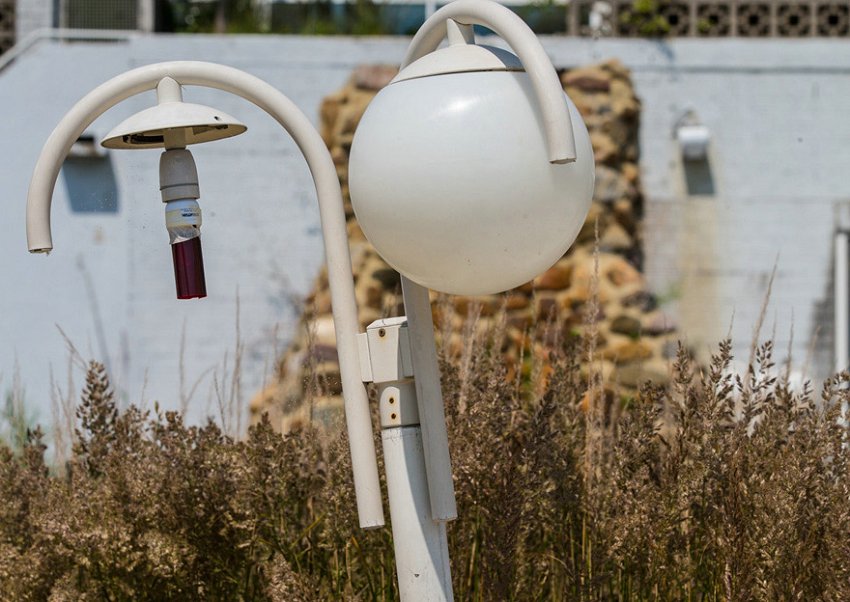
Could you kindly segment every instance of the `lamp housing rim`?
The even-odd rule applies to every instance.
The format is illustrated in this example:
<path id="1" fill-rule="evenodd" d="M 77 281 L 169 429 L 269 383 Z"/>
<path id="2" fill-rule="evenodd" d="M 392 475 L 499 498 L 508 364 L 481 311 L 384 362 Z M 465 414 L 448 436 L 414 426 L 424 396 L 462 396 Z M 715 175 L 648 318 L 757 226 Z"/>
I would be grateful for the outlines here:
<path id="1" fill-rule="evenodd" d="M 248 127 L 235 118 L 223 112 L 204 105 L 174 101 L 161 103 L 137 113 L 124 120 L 109 132 L 100 143 L 103 147 L 113 149 L 149 149 L 166 147 L 165 130 L 182 130 L 186 145 L 208 142 L 236 136 L 246 131 Z"/>
<path id="2" fill-rule="evenodd" d="M 500 48 L 486 45 L 472 44 L 452 44 L 446 47 L 431 52 L 418 59 L 403 69 L 391 80 L 390 84 L 415 79 L 437 75 L 459 73 L 490 71 L 506 71 L 521 72 L 525 70 L 519 58 L 510 51 Z"/>

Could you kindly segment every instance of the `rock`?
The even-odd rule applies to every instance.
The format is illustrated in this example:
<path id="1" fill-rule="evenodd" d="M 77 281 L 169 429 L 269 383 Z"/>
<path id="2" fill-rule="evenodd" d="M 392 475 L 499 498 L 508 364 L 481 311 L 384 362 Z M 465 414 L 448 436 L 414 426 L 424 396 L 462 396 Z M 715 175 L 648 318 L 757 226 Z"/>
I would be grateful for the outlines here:
<path id="1" fill-rule="evenodd" d="M 560 262 L 555 265 L 533 280 L 535 289 L 540 290 L 562 290 L 568 288 L 570 284 L 572 269 L 569 263 L 564 262 Z"/>
<path id="2" fill-rule="evenodd" d="M 333 146 L 334 141 L 333 130 L 336 121 L 340 106 L 345 100 L 344 94 L 335 94 L 324 99 L 320 107 L 319 113 L 322 126 L 321 131 L 321 135 L 327 146 Z"/>
<path id="3" fill-rule="evenodd" d="M 612 107 L 613 111 L 618 117 L 631 120 L 639 114 L 640 108 L 640 104 L 635 95 L 633 89 L 627 82 L 620 79 L 614 79 L 610 84 L 610 91 Z"/>
<path id="4" fill-rule="evenodd" d="M 634 338 L 639 337 L 641 333 L 641 323 L 638 319 L 625 315 L 619 315 L 611 321 L 610 328 L 611 332 L 625 335 Z"/>
<path id="5" fill-rule="evenodd" d="M 626 284 L 643 282 L 643 277 L 638 270 L 625 259 L 618 255 L 606 253 L 600 256 L 600 274 L 610 282 L 616 286 L 622 286 Z"/>
<path id="6" fill-rule="evenodd" d="M 538 321 L 546 321 L 557 317 L 559 309 L 559 304 L 554 295 L 542 293 L 535 296 L 535 304 Z"/>
<path id="7" fill-rule="evenodd" d="M 625 255 L 639 257 L 641 206 L 639 187 L 637 119 L 641 104 L 631 85 L 629 71 L 616 60 L 561 73 L 561 83 L 587 123 L 596 162 L 594 202 L 572 249 L 556 265 L 529 282 L 505 294 L 476 297 L 449 297 L 431 292 L 432 310 L 441 346 L 452 357 L 458 357 L 470 342 L 464 338 L 474 304 L 482 308 L 475 325 L 476 333 L 496 325 L 500 311 L 506 311 L 504 340 L 494 342 L 514 379 L 519 371 L 530 378 L 533 361 L 520 361 L 531 352 L 541 370 L 533 386 L 541 393 L 551 372 L 550 350 L 570 337 L 596 332 L 595 360 L 591 367 L 583 356 L 580 369 L 583 374 L 602 372 L 606 413 L 617 408 L 616 384 L 636 388 L 646 379 L 667 382 L 666 358 L 675 356 L 677 346 L 662 335 L 676 326 L 657 309 L 655 298 L 645 290 L 645 279 Z M 362 327 L 383 316 L 403 313 L 398 273 L 389 267 L 367 241 L 355 219 L 349 197 L 347 164 L 354 131 L 375 92 L 388 84 L 398 71 L 393 66 L 359 66 L 343 89 L 326 98 L 320 107 L 321 129 L 342 186 L 358 304 L 358 318 Z M 342 400 L 339 396 L 339 371 L 327 278 L 320 273 L 303 316 L 315 335 L 299 335 L 278 363 L 275 383 L 252 400 L 252 416 L 264 409 L 272 410 L 272 419 L 285 429 L 310 422 L 340 422 Z M 319 397 L 311 410 L 303 401 L 308 366 L 330 389 L 325 397 Z M 595 231 L 598 223 L 599 252 L 594 259 Z M 594 262 L 598 261 L 598 279 L 594 273 Z"/>
<path id="8" fill-rule="evenodd" d="M 610 88 L 612 77 L 611 73 L 607 72 L 599 67 L 595 66 L 592 67 L 580 68 L 567 71 L 561 75 L 561 81 L 564 86 L 573 87 L 586 92 L 608 92 Z"/>
<path id="9" fill-rule="evenodd" d="M 599 68 L 606 72 L 611 74 L 613 78 L 623 80 L 627 82 L 631 80 L 631 73 L 629 69 L 625 67 L 619 59 L 608 59 L 599 65 Z"/>
<path id="10" fill-rule="evenodd" d="M 599 244 L 600 251 L 618 252 L 630 249 L 634 246 L 634 242 L 632 238 L 620 224 L 613 222 L 608 225 L 600 239 Z"/>
<path id="11" fill-rule="evenodd" d="M 347 104 L 339 108 L 337 120 L 333 131 L 337 144 L 347 151 L 350 147 L 351 136 L 354 132 L 363 113 L 357 105 Z"/>
<path id="12" fill-rule="evenodd" d="M 622 174 L 611 168 L 603 165 L 596 165 L 596 178 L 593 199 L 602 203 L 610 204 L 622 198 L 631 198 L 634 194 L 634 189 L 625 178 Z"/>
<path id="13" fill-rule="evenodd" d="M 355 220 L 350 220 L 347 225 L 348 234 L 350 241 L 354 241 L 365 242 L 366 240 L 365 235 L 359 225 Z"/>
<path id="14" fill-rule="evenodd" d="M 314 315 L 320 315 L 330 313 L 332 308 L 330 294 L 329 290 L 325 289 L 320 289 L 315 292 L 312 299 L 308 303 L 312 306 L 310 309 Z"/>
<path id="15" fill-rule="evenodd" d="M 599 131 L 594 131 L 590 133 L 590 138 L 596 163 L 609 164 L 615 163 L 619 154 L 619 148 L 614 142 L 609 135 Z"/>
<path id="16" fill-rule="evenodd" d="M 356 290 L 356 297 L 358 305 L 380 310 L 383 309 L 384 297 L 382 288 L 371 283 L 376 281 L 372 280 L 367 284 L 358 283 Z"/>
<path id="17" fill-rule="evenodd" d="M 596 129 L 608 135 L 619 148 L 619 159 L 627 163 L 636 163 L 637 157 L 630 156 L 636 146 L 637 140 L 636 131 L 634 127 L 629 127 L 625 120 L 616 117 L 612 111 L 609 118 L 600 120 Z"/>
<path id="18" fill-rule="evenodd" d="M 377 91 L 388 85 L 398 72 L 398 67 L 389 65 L 362 65 L 357 67 L 352 75 L 350 80 L 355 87 L 362 90 L 373 91 Z"/>
<path id="19" fill-rule="evenodd" d="M 504 307 L 506 311 L 511 311 L 528 308 L 530 304 L 530 302 L 528 295 L 518 293 L 507 293 L 504 298 Z"/>
<path id="20" fill-rule="evenodd" d="M 313 369 L 314 374 L 321 392 L 325 394 L 337 395 L 342 393 L 341 379 L 340 374 L 340 368 L 337 361 L 326 361 L 321 363 L 317 363 Z"/>
<path id="21" fill-rule="evenodd" d="M 466 317 L 475 312 L 480 317 L 492 316 L 501 308 L 500 298 L 492 296 L 480 296 L 470 297 L 458 296 L 454 298 L 453 304 L 456 312 L 460 315 Z"/>
<path id="22" fill-rule="evenodd" d="M 372 278 L 380 282 L 384 289 L 389 289 L 393 290 L 400 285 L 400 274 L 393 269 L 388 267 L 375 269 L 372 273 Z"/>
<path id="23" fill-rule="evenodd" d="M 596 224 L 598 219 L 600 232 L 604 230 L 607 220 L 607 214 L 605 208 L 598 201 L 593 201 L 587 215 L 574 244 L 579 245 L 588 243 L 592 244 L 595 240 Z"/>
<path id="24" fill-rule="evenodd" d="M 249 403 L 249 407 L 252 414 L 259 414 L 270 409 L 274 405 L 276 405 L 276 401 L 279 394 L 279 384 L 275 382 L 267 385 L 256 394 L 252 398 Z"/>
<path id="25" fill-rule="evenodd" d="M 613 207 L 613 214 L 617 222 L 631 235 L 635 233 L 637 229 L 637 217 L 635 213 L 633 202 L 627 198 L 622 198 L 614 202 Z"/>
<path id="26" fill-rule="evenodd" d="M 519 311 L 510 314 L 507 319 L 507 325 L 510 329 L 518 331 L 525 331 L 533 322 L 532 314 L 529 308 L 526 310 Z"/>
<path id="27" fill-rule="evenodd" d="M 592 299 L 593 295 L 592 284 L 591 278 L 575 278 L 572 283 L 569 289 L 558 296 L 559 306 L 569 309 L 575 310 Z M 608 302 L 610 298 L 609 292 L 601 287 L 599 287 L 596 294 L 599 303 L 604 304 Z"/>
<path id="28" fill-rule="evenodd" d="M 638 166 L 634 163 L 628 162 L 624 162 L 619 167 L 621 172 L 624 178 L 631 184 L 636 185 L 639 179 L 640 172 Z"/>
<path id="29" fill-rule="evenodd" d="M 642 386 L 648 381 L 658 385 L 662 385 L 667 384 L 670 380 L 669 372 L 665 363 L 656 360 L 651 362 L 634 362 L 619 366 L 612 376 L 613 380 L 624 386 L 636 389 Z"/>
<path id="30" fill-rule="evenodd" d="M 642 312 L 650 312 L 657 308 L 657 301 L 654 295 L 646 291 L 639 291 L 623 298 L 621 302 L 624 307 L 633 307 L 638 309 Z"/>
<path id="31" fill-rule="evenodd" d="M 673 332 L 678 329 L 675 321 L 667 315 L 660 311 L 656 311 L 643 318 L 642 323 L 643 333 L 650 336 L 657 336 Z"/>
<path id="32" fill-rule="evenodd" d="M 318 344 L 314 344 L 309 351 L 311 359 L 318 363 L 329 362 L 338 363 L 338 353 L 336 347 L 332 345 Z"/>
<path id="33" fill-rule="evenodd" d="M 371 323 L 384 317 L 383 311 L 373 308 L 364 306 L 359 308 L 358 316 L 361 326 L 364 330 Z"/>
<path id="34" fill-rule="evenodd" d="M 596 124 L 600 114 L 608 113 L 613 114 L 610 104 L 610 97 L 606 94 L 599 94 L 591 92 L 586 92 L 574 87 L 566 87 L 565 90 L 568 96 L 573 102 L 585 121 L 589 131 L 596 129 Z"/>
<path id="35" fill-rule="evenodd" d="M 582 324 L 599 323 L 606 319 L 606 313 L 601 303 L 595 307 L 591 304 L 585 304 L 579 313 Z"/>
<path id="36" fill-rule="evenodd" d="M 529 294 L 533 293 L 534 289 L 534 284 L 533 280 L 519 286 L 511 290 L 521 293 Z"/>

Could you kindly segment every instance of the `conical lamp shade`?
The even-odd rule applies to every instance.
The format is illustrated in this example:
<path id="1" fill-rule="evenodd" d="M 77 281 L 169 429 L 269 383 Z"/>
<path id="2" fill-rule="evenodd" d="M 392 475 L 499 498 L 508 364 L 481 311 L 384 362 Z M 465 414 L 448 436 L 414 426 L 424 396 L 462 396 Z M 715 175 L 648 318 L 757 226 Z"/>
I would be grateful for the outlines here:
<path id="1" fill-rule="evenodd" d="M 202 105 L 180 102 L 165 102 L 135 114 L 116 126 L 101 142 L 103 147 L 115 149 L 165 148 L 164 131 L 170 129 L 184 129 L 186 145 L 212 141 L 230 137 L 243 133 L 248 128 L 233 117 L 215 109 Z"/>

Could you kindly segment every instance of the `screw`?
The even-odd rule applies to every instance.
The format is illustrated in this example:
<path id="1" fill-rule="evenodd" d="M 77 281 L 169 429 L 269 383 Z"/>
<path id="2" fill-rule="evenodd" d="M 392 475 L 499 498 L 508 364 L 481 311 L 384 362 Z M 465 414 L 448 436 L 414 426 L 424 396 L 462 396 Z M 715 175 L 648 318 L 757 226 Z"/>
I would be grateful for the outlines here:
<path id="1" fill-rule="evenodd" d="M 386 334 L 386 332 L 384 328 L 380 328 L 378 333 L 379 335 L 379 337 L 384 337 Z"/>
<path id="2" fill-rule="evenodd" d="M 392 413 L 391 415 L 391 419 L 394 420 L 397 418 L 397 414 L 396 413 Z"/>
<path id="3" fill-rule="evenodd" d="M 394 397 L 390 397 L 388 401 L 390 405 L 395 403 L 395 401 Z"/>

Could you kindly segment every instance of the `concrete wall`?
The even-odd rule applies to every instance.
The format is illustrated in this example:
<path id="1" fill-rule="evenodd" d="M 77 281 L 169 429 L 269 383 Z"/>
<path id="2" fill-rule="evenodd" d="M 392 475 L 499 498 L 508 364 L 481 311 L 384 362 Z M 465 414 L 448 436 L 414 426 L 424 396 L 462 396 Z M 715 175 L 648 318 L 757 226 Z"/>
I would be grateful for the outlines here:
<path id="1" fill-rule="evenodd" d="M 397 63 L 407 45 L 405 38 L 335 39 L 283 37 L 156 36 L 118 44 L 41 43 L 0 74 L 0 139 L 6 212 L 0 226 L 0 389 L 8 389 L 16 361 L 27 388 L 27 397 L 49 420 L 50 370 L 64 386 L 67 357 L 58 324 L 87 357 L 106 358 L 126 400 L 157 399 L 169 408 L 179 405 L 179 352 L 182 326 L 186 324 L 184 366 L 186 387 L 201 379 L 190 413 L 195 420 L 214 411 L 213 370 L 220 378 L 233 362 L 237 290 L 240 301 L 245 396 L 257 388 L 275 354 L 290 339 L 296 314 L 288 300 L 305 293 L 322 259 L 318 217 L 310 177 L 295 147 L 270 118 L 243 101 L 212 91 L 187 91 L 187 100 L 211 104 L 246 121 L 250 132 L 236 139 L 198 147 L 195 153 L 200 172 L 209 299 L 181 303 L 174 299 L 169 253 L 157 187 L 157 152 L 111 152 L 118 193 L 117 214 L 72 214 L 62 177 L 54 197 L 55 251 L 49 258 L 27 255 L 22 222 L 27 182 L 40 147 L 57 121 L 81 95 L 109 77 L 136 66 L 166 59 L 202 59 L 230 64 L 260 76 L 287 93 L 314 121 L 321 98 L 340 87 L 358 63 Z M 844 108 L 850 89 L 850 43 L 843 41 L 799 41 L 679 40 L 669 44 L 643 41 L 550 38 L 543 41 L 558 66 L 567 67 L 618 56 L 633 72 L 635 87 L 643 101 L 641 166 L 646 197 L 646 267 L 650 280 L 678 317 L 690 343 L 703 353 L 732 327 L 738 357 L 745 358 L 772 267 L 778 265 L 766 330 L 775 329 L 778 348 L 785 349 L 794 323 L 794 355 L 801 365 L 815 331 L 820 330 L 819 374 L 830 370 L 832 236 L 837 208 L 850 196 L 850 181 L 845 177 L 850 126 Z M 690 195 L 672 126 L 686 109 L 693 109 L 713 135 L 708 165 L 715 190 L 711 195 Z M 99 120 L 92 129 L 101 136 L 124 117 L 154 102 L 152 93 L 124 103 Z"/>
<path id="2" fill-rule="evenodd" d="M 19 41 L 24 39 L 27 35 L 36 30 L 53 26 L 53 0 L 16 0 L 16 36 Z"/>
<path id="3" fill-rule="evenodd" d="M 222 377 L 234 362 L 238 294 L 243 346 L 242 396 L 249 397 L 260 385 L 275 356 L 291 337 L 297 314 L 292 302 L 303 297 L 318 271 L 323 255 L 315 194 L 306 164 L 285 132 L 263 112 L 237 97 L 209 90 L 187 89 L 186 100 L 213 105 L 243 120 L 250 130 L 242 137 L 192 148 L 199 169 L 204 215 L 203 237 L 209 298 L 198 301 L 176 301 L 163 206 L 158 195 L 158 151 L 109 152 L 118 188 L 118 213 L 71 213 L 64 176 L 58 180 L 53 205 L 55 251 L 48 257 L 27 254 L 23 223 L 28 180 L 42 144 L 56 123 L 78 98 L 106 79 L 135 66 L 168 59 L 206 59 L 245 69 L 285 91 L 316 122 L 320 99 L 343 84 L 356 64 L 385 61 L 404 52 L 404 41 L 347 41 L 341 46 L 308 39 L 167 37 L 162 35 L 120 44 L 42 43 L 0 74 L 0 105 L 8 116 L 0 124 L 4 160 L 0 163 L 6 208 L 0 227 L 0 392 L 9 389 L 17 362 L 29 402 L 49 421 L 50 373 L 66 388 L 67 355 L 59 326 L 86 357 L 106 359 L 123 398 L 132 402 L 159 400 L 166 408 L 180 405 L 179 362 L 182 327 L 186 326 L 184 361 L 185 389 L 202 379 L 189 411 L 194 421 L 217 412 L 212 376 Z M 96 122 L 90 130 L 100 137 L 127 116 L 156 102 L 153 92 L 121 104 Z"/>

